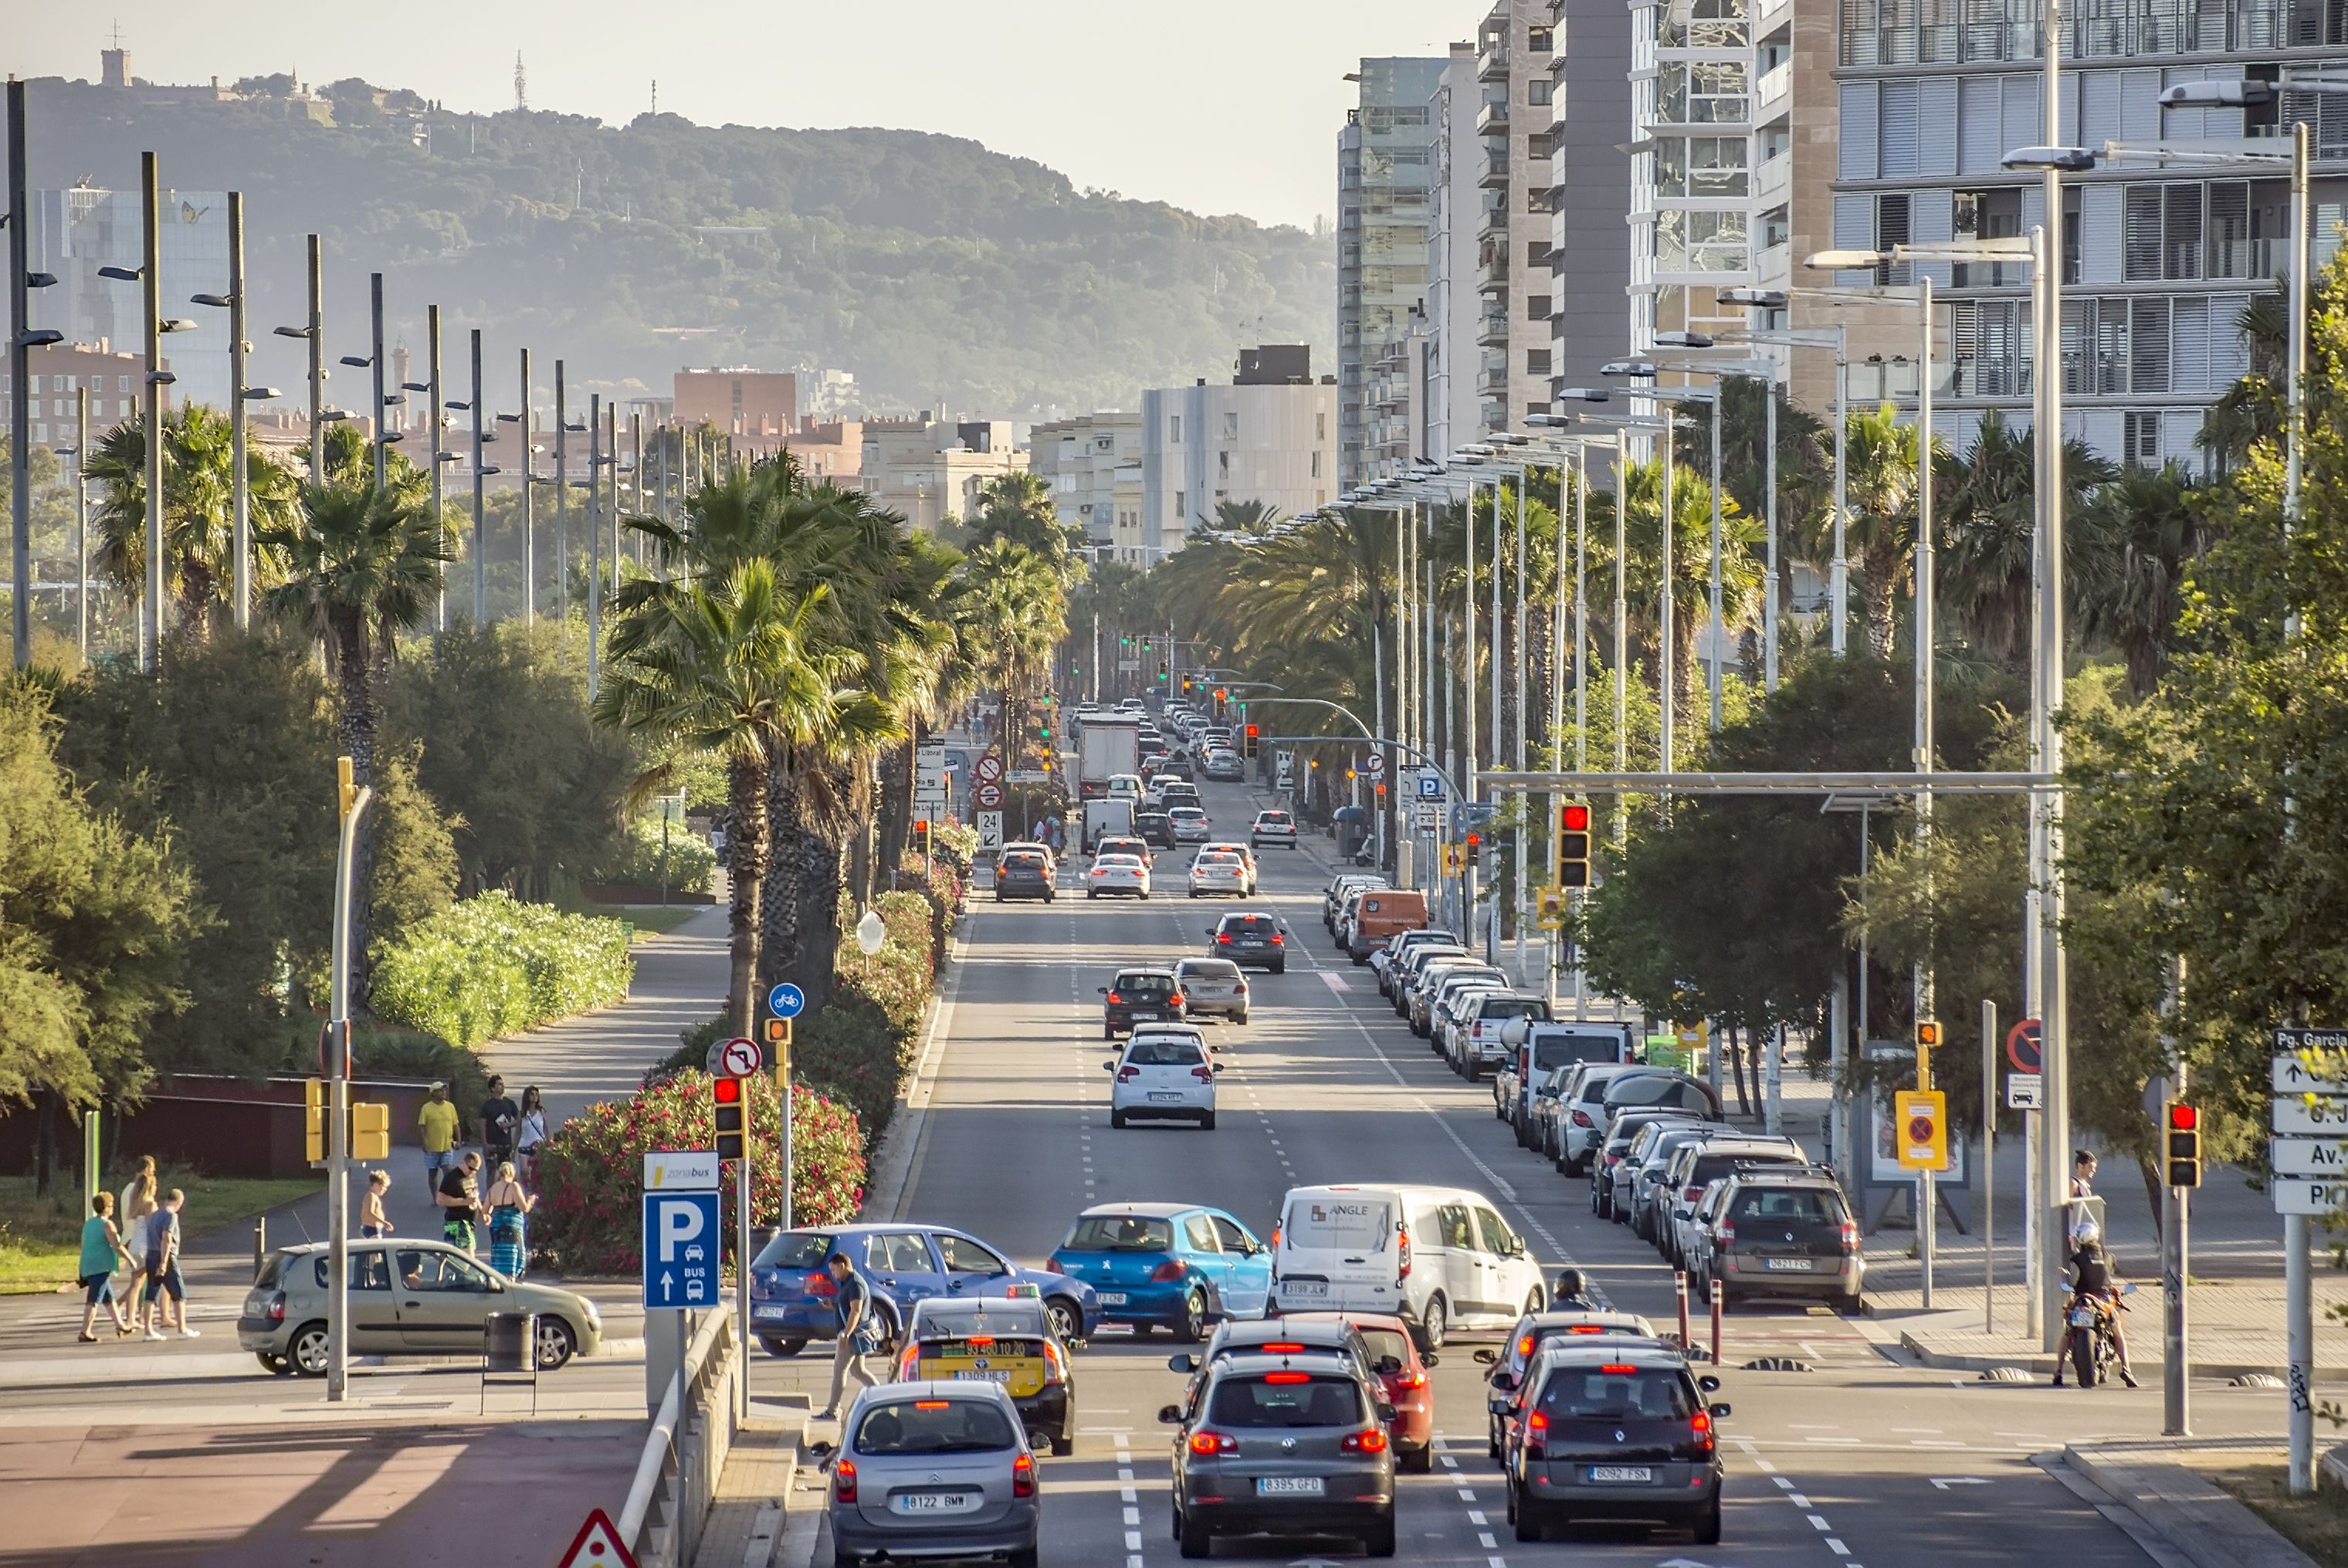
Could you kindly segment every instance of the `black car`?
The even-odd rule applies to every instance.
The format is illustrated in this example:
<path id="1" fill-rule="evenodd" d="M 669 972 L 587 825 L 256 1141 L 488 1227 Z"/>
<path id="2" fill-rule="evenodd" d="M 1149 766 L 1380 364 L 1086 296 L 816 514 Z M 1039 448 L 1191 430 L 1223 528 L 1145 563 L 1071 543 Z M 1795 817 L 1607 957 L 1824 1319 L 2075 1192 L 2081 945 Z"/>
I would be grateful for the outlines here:
<path id="1" fill-rule="evenodd" d="M 995 897 L 999 903 L 1014 898 L 1040 899 L 1047 903 L 1053 902 L 1056 896 L 1055 882 L 1049 862 L 1044 855 L 1032 851 L 1011 851 L 1007 852 L 997 867 L 994 881 Z"/>
<path id="2" fill-rule="evenodd" d="M 1120 1033 L 1130 1033 L 1137 1023 L 1185 1021 L 1185 1005 L 1175 975 L 1170 969 L 1136 969 L 1118 972 L 1111 985 L 1098 989 L 1104 999 L 1104 1039 L 1116 1039 Z"/>
<path id="3" fill-rule="evenodd" d="M 1160 807 L 1168 809 L 1178 806 L 1203 807 L 1200 794 L 1195 786 L 1188 783 L 1169 783 L 1159 789 Z"/>
<path id="4" fill-rule="evenodd" d="M 1254 965 L 1278 975 L 1284 972 L 1286 954 L 1283 925 L 1276 917 L 1266 913 L 1232 913 L 1224 915 L 1208 933 L 1211 942 L 1207 951 L 1213 956 L 1227 958 L 1243 966 Z"/>
<path id="5" fill-rule="evenodd" d="M 1176 846 L 1171 819 L 1163 812 L 1142 812 L 1134 818 L 1134 833 L 1148 844 L 1157 848 L 1173 850 Z"/>
<path id="6" fill-rule="evenodd" d="M 1732 1413 L 1727 1404 L 1704 1404 L 1719 1379 L 1694 1377 L 1677 1350 L 1599 1336 L 1595 1344 L 1554 1344 L 1528 1369 L 1509 1414 L 1503 1462 L 1509 1519 L 1519 1542 L 1539 1542 L 1551 1522 L 1626 1519 L 1691 1530 L 1697 1544 L 1715 1544 L 1720 1540 L 1722 1467 L 1715 1424 Z"/>

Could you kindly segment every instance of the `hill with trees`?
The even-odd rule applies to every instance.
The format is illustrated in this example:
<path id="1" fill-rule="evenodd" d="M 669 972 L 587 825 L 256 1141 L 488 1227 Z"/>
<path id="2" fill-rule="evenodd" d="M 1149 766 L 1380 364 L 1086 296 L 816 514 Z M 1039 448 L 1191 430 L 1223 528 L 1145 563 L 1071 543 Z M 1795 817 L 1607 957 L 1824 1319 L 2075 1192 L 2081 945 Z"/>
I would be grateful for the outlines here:
<path id="1" fill-rule="evenodd" d="M 1333 343 L 1334 248 L 1304 232 L 1077 189 L 1052 169 L 947 136 L 875 129 L 826 130 L 698 126 L 675 114 L 642 115 L 624 128 L 547 110 L 459 115 L 355 81 L 335 83 L 309 106 L 281 96 L 285 84 L 255 77 L 239 101 L 173 101 L 48 77 L 31 84 L 28 146 L 34 186 L 136 188 L 140 150 L 158 150 L 167 187 L 244 191 L 256 323 L 301 320 L 304 234 L 325 236 L 331 331 L 355 350 L 365 272 L 382 269 L 400 335 L 419 349 L 425 304 L 441 304 L 451 369 L 461 366 L 463 329 L 484 327 L 501 373 L 520 344 L 568 359 L 576 387 L 664 391 L 680 364 L 822 365 L 854 372 L 874 412 L 934 405 L 1003 417 L 1136 405 L 1138 388 L 1215 375 L 1244 340 Z"/>

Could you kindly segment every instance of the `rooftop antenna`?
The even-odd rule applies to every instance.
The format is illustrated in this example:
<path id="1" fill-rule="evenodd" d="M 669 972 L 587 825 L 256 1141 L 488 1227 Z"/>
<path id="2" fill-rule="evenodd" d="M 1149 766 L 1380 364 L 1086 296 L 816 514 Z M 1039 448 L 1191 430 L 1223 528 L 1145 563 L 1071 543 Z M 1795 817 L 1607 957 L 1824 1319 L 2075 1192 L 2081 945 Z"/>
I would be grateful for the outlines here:
<path id="1" fill-rule="evenodd" d="M 514 77 L 514 85 L 518 109 L 526 109 L 526 77 L 521 51 L 517 50 Z"/>
<path id="2" fill-rule="evenodd" d="M 656 117 L 658 113 L 657 102 L 658 98 L 658 88 L 657 79 L 654 78 L 651 82 L 651 113 Z"/>

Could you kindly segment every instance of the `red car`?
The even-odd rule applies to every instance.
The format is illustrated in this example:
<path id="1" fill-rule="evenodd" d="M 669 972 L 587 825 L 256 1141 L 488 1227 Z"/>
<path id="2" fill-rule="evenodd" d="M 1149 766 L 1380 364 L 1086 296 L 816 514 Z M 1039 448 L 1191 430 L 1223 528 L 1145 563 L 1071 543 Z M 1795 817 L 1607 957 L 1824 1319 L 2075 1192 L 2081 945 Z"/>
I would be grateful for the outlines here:
<path id="1" fill-rule="evenodd" d="M 1400 1317 L 1389 1315 L 1349 1313 L 1299 1313 L 1283 1315 L 1282 1321 L 1327 1321 L 1346 1323 L 1358 1332 L 1371 1354 L 1373 1373 L 1383 1397 L 1397 1412 L 1388 1430 L 1399 1470 L 1426 1474 L 1433 1468 L 1434 1399 L 1428 1369 L 1437 1364 L 1436 1356 L 1420 1354 L 1414 1334 Z"/>

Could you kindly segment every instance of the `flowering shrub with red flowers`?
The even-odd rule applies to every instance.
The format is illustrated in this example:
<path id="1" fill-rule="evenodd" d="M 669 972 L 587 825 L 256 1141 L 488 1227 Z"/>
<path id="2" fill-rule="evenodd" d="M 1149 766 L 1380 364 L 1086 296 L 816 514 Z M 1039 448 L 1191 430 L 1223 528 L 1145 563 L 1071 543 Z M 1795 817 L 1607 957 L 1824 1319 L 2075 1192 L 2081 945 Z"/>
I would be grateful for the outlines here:
<path id="1" fill-rule="evenodd" d="M 708 1074 L 688 1068 L 653 1083 L 629 1099 L 598 1102 L 562 1125 L 539 1150 L 540 1200 L 530 1230 L 534 1250 L 564 1275 L 632 1275 L 640 1272 L 642 1157 L 646 1151 L 705 1150 L 715 1146 L 715 1126 Z M 855 1218 L 867 1176 L 864 1140 L 852 1109 L 797 1084 L 792 1096 L 792 1219 L 799 1225 L 839 1224 Z M 779 1224 L 782 1192 L 780 1095 L 770 1074 L 744 1078 L 749 1110 L 753 1227 Z M 729 1174 L 721 1186 L 728 1256 L 736 1230 L 734 1184 Z"/>
<path id="2" fill-rule="evenodd" d="M 895 877 L 895 889 L 922 896 L 930 906 L 930 923 L 933 966 L 942 960 L 946 942 L 965 903 L 967 882 L 963 871 L 942 857 L 935 858 L 926 872 L 918 857 L 909 857 Z"/>

